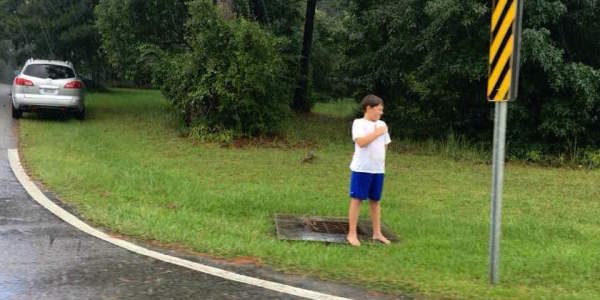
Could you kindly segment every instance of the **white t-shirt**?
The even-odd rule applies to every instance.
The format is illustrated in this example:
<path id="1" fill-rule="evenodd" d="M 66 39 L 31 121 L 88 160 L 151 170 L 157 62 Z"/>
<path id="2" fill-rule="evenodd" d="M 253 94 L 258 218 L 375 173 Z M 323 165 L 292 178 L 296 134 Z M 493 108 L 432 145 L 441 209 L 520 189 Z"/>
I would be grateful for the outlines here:
<path id="1" fill-rule="evenodd" d="M 360 119 L 355 119 L 352 126 L 352 138 L 355 143 L 355 150 L 352 161 L 350 165 L 350 169 L 355 172 L 375 173 L 373 174 L 385 173 L 385 165 L 386 145 L 390 143 L 391 139 L 388 133 L 383 134 L 364 147 L 361 148 L 356 142 L 358 138 L 366 136 L 375 131 L 375 128 L 386 125 L 382 120 L 372 121 L 362 118 Z"/>

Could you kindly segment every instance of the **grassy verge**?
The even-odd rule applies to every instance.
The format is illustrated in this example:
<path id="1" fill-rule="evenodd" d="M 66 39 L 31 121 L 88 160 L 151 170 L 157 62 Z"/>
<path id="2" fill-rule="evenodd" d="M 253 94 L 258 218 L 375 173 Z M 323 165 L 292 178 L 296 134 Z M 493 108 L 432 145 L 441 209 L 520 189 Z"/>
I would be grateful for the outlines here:
<path id="1" fill-rule="evenodd" d="M 83 122 L 27 114 L 20 122 L 23 155 L 30 172 L 80 211 L 89 220 L 125 234 L 184 245 L 194 250 L 224 257 L 253 256 L 278 269 L 360 284 L 373 289 L 454 298 L 563 298 L 600 299 L 600 288 L 597 283 L 600 273 L 600 171 L 552 169 L 510 164 L 505 168 L 501 284 L 491 288 L 487 283 L 490 165 L 450 159 L 442 155 L 421 155 L 405 152 L 389 154 L 382 212 L 384 222 L 402 237 L 402 243 L 386 247 L 368 244 L 358 249 L 339 245 L 278 241 L 274 233 L 273 214 L 282 213 L 345 216 L 347 212 L 348 165 L 354 147 L 349 141 L 350 121 L 342 114 L 328 118 L 327 112 L 340 112 L 332 104 L 317 106 L 317 114 L 301 117 L 291 122 L 286 132 L 291 141 L 310 140 L 307 147 L 264 147 L 222 148 L 217 145 L 196 143 L 178 136 L 175 124 L 162 97 L 156 91 L 113 90 L 109 93 L 90 94 L 88 100 L 88 119 Z M 300 162 L 310 147 L 316 154 L 316 159 L 307 165 Z"/>

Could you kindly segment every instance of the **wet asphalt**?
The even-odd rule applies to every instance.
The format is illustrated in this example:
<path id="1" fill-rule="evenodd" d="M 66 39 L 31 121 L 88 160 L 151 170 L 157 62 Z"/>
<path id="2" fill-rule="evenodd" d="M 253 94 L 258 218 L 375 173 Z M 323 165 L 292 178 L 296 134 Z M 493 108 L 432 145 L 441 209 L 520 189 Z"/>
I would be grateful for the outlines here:
<path id="1" fill-rule="evenodd" d="M 8 86 L 0 84 L 0 299 L 218 299 L 301 299 L 297 297 L 246 284 L 234 282 L 177 266 L 136 254 L 85 234 L 64 222 L 31 199 L 12 173 L 8 161 L 6 149 L 18 147 L 10 107 Z M 247 275 L 329 294 L 358 299 L 394 299 L 398 297 L 369 292 L 350 286 L 321 282 L 301 276 L 285 275 L 252 265 L 240 265 L 182 253 L 166 249 L 158 249 L 149 245 L 142 245 L 161 252 Z M 58 202 L 51 193 L 45 192 L 50 199 Z"/>

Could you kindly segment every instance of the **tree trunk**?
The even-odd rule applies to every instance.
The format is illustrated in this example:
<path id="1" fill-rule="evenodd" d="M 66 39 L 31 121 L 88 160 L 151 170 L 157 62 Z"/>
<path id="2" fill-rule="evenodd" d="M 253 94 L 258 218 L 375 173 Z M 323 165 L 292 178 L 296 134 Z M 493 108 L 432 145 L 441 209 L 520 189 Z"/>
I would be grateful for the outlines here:
<path id="1" fill-rule="evenodd" d="M 226 20 L 230 20 L 234 18 L 235 17 L 236 9 L 235 5 L 234 0 L 215 0 L 214 2 L 221 11 L 223 15 L 223 16 Z"/>
<path id="2" fill-rule="evenodd" d="M 312 46 L 314 18 L 315 14 L 317 0 L 308 0 L 306 13 L 303 44 L 302 53 L 300 61 L 300 72 L 298 78 L 298 82 L 292 107 L 295 112 L 304 113 L 310 112 L 311 106 L 307 98 L 308 90 L 309 71 L 311 50 Z"/>
<path id="3" fill-rule="evenodd" d="M 268 15 L 267 8 L 264 2 L 264 0 L 253 0 L 249 2 L 250 4 L 251 12 L 255 19 L 260 22 L 263 23 L 270 24 L 270 20 Z"/>

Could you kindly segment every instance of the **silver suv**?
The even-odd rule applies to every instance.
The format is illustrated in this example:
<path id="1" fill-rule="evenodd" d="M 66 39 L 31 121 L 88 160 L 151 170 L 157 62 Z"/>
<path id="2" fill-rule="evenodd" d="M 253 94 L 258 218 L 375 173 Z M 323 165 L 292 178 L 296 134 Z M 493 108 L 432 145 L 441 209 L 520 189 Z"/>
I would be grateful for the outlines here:
<path id="1" fill-rule="evenodd" d="M 23 112 L 32 112 L 43 109 L 50 109 L 66 111 L 72 111 L 78 119 L 85 119 L 85 114 L 83 82 L 77 75 L 71 63 L 62 61 L 29 59 L 13 81 L 11 92 L 12 98 L 12 114 L 13 118 L 20 118 Z"/>

